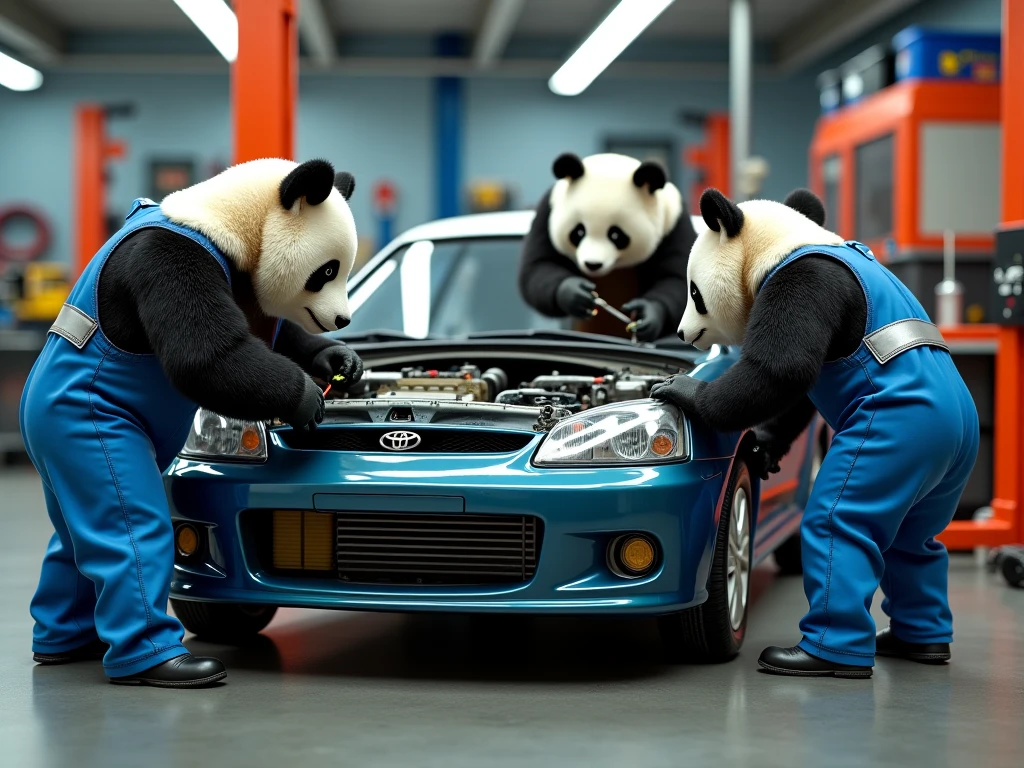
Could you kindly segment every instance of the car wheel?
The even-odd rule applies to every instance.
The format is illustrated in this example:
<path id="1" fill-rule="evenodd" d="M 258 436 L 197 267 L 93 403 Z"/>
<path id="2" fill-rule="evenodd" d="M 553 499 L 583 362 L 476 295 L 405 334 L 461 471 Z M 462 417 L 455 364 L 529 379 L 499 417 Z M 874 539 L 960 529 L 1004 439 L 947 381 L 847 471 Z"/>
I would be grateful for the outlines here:
<path id="1" fill-rule="evenodd" d="M 744 461 L 736 461 L 723 502 L 707 589 L 709 597 L 703 604 L 678 613 L 660 617 L 659 624 L 667 655 L 673 661 L 721 662 L 730 660 L 738 654 L 745 635 L 752 557 L 751 517 L 754 509 L 749 470 Z"/>
<path id="2" fill-rule="evenodd" d="M 214 603 L 196 602 L 170 599 L 171 607 L 186 630 L 202 640 L 228 644 L 239 644 L 251 639 L 268 625 L 277 611 L 277 607 L 273 606 L 227 603 Z"/>
<path id="3" fill-rule="evenodd" d="M 803 571 L 802 562 L 801 539 L 800 532 L 798 531 L 782 542 L 773 554 L 780 575 L 801 575 Z M 823 462 L 826 451 L 826 435 L 823 428 L 819 433 L 815 441 L 809 478 L 808 487 L 812 488 Z"/>

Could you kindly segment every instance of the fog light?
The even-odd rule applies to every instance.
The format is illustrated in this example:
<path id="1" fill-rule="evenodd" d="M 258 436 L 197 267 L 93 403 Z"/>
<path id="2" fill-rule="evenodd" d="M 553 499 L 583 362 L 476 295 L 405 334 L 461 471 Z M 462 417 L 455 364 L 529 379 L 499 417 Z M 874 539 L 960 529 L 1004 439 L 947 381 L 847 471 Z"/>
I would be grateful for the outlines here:
<path id="1" fill-rule="evenodd" d="M 628 578 L 636 578 L 646 575 L 652 571 L 657 561 L 657 545 L 648 537 L 641 534 L 632 534 L 616 538 L 609 547 L 609 565 L 615 574 Z"/>
<path id="2" fill-rule="evenodd" d="M 184 557 L 189 557 L 196 553 L 199 547 L 199 534 L 193 526 L 186 524 L 179 526 L 176 532 L 176 547 L 179 554 Z"/>

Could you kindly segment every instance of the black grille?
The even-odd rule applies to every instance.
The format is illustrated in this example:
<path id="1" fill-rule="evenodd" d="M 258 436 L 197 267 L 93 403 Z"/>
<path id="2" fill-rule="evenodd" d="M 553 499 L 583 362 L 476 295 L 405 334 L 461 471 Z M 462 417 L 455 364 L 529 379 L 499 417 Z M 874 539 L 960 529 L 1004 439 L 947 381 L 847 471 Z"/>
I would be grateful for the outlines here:
<path id="1" fill-rule="evenodd" d="M 405 585 L 486 585 L 524 583 L 533 577 L 540 549 L 541 525 L 537 517 L 527 516 L 457 515 L 424 515 L 381 513 L 339 513 L 337 517 L 337 557 L 338 577 L 345 582 Z"/>
<path id="2" fill-rule="evenodd" d="M 374 452 L 390 452 L 381 445 L 381 437 L 389 432 L 398 431 L 412 431 L 422 439 L 418 446 L 403 453 L 506 453 L 518 451 L 527 445 L 535 436 L 527 433 L 508 433 L 477 430 L 440 429 L 436 428 L 417 430 L 413 429 L 392 427 L 384 429 L 372 428 L 344 428 L 322 427 L 309 434 L 290 429 L 283 429 L 278 433 L 287 446 L 292 448 L 308 450 Z"/>

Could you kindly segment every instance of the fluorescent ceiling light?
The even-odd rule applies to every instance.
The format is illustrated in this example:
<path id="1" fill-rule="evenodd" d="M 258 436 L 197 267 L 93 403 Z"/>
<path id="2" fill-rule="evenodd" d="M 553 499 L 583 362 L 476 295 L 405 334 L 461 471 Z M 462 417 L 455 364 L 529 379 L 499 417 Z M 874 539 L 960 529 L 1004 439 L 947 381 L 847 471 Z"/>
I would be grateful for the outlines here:
<path id="1" fill-rule="evenodd" d="M 0 84 L 14 91 L 31 91 L 40 87 L 43 81 L 43 75 L 37 70 L 5 54 L 0 51 Z"/>
<path id="2" fill-rule="evenodd" d="M 674 0 L 621 0 L 618 4 L 575 52 L 549 80 L 549 89 L 558 95 L 571 96 L 580 94 L 671 4 Z"/>
<path id="3" fill-rule="evenodd" d="M 228 62 L 234 62 L 238 52 L 238 30 L 237 17 L 223 0 L 173 0 L 179 7 L 210 41 Z"/>

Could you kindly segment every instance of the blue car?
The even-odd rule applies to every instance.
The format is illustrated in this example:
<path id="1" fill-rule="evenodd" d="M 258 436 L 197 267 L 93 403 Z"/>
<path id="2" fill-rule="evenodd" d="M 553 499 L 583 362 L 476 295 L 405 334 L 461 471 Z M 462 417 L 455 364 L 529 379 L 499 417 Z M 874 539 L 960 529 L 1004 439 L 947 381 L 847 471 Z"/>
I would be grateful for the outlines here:
<path id="1" fill-rule="evenodd" d="M 671 337 L 653 345 L 577 332 L 526 307 L 516 292 L 516 260 L 533 212 L 508 212 L 441 220 L 412 229 L 387 246 L 349 281 L 353 323 L 338 335 L 358 349 L 367 370 L 362 382 L 346 392 L 329 392 L 324 424 L 308 433 L 275 423 L 246 423 L 199 410 L 187 443 L 164 477 L 174 521 L 176 553 L 171 605 L 188 631 L 210 641 L 239 642 L 265 628 L 279 606 L 354 610 L 550 614 L 599 614 L 657 618 L 670 657 L 721 661 L 737 655 L 745 634 L 751 568 L 773 552 L 782 570 L 799 571 L 799 526 L 802 509 L 825 447 L 823 425 L 817 420 L 795 444 L 778 474 L 764 484 L 747 469 L 752 435 L 716 432 L 648 396 L 651 385 L 676 372 L 713 380 L 738 360 L 739 349 L 718 347 L 703 353 Z"/>

